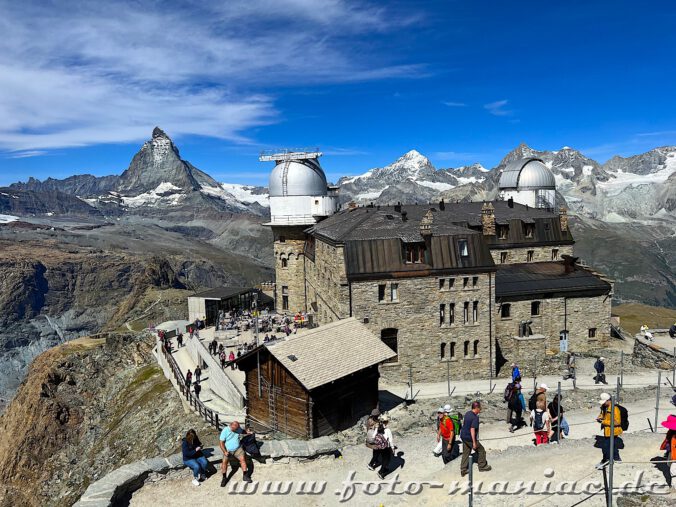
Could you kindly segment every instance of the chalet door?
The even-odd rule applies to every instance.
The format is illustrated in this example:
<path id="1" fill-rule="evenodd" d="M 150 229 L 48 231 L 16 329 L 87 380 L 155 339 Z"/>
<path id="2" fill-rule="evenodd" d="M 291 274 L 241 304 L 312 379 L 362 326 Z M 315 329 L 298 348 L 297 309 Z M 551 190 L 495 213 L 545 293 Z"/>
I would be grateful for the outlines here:
<path id="1" fill-rule="evenodd" d="M 560 352 L 567 352 L 568 350 L 568 332 L 567 330 L 563 330 L 561 331 L 560 332 Z"/>

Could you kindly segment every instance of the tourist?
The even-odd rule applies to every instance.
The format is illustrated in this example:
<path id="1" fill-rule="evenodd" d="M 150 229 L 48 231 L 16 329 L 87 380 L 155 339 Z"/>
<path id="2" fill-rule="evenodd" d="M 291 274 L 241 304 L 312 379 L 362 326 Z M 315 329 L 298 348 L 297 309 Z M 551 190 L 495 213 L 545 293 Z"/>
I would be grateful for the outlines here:
<path id="1" fill-rule="evenodd" d="M 202 445 L 194 429 L 189 429 L 182 441 L 182 453 L 183 463 L 193 471 L 193 479 L 192 484 L 195 486 L 200 486 L 200 481 L 206 480 L 206 474 L 208 467 L 208 463 L 206 458 L 202 452 Z"/>
<path id="2" fill-rule="evenodd" d="M 199 381 L 200 380 L 197 380 L 194 385 L 194 390 L 195 396 L 198 400 L 199 399 L 201 390 L 201 385 Z"/>
<path id="3" fill-rule="evenodd" d="M 374 408 L 371 412 L 366 422 L 366 446 L 372 450 L 372 454 L 371 459 L 367 466 L 370 470 L 374 470 L 378 463 L 380 456 L 376 447 L 376 434 L 378 430 L 380 412 L 378 408 Z"/>
<path id="4" fill-rule="evenodd" d="M 243 433 L 238 422 L 234 421 L 224 427 L 220 435 L 219 444 L 223 454 L 223 458 L 221 466 L 222 475 L 221 487 L 225 487 L 228 481 L 227 470 L 229 457 L 232 456 L 238 460 L 243 473 L 243 478 L 244 482 L 252 482 L 247 465 L 245 452 L 240 443 L 240 437 Z"/>
<path id="5" fill-rule="evenodd" d="M 545 383 L 541 383 L 529 400 L 528 405 L 528 410 L 532 413 L 536 408 L 537 402 L 540 401 L 546 406 L 547 404 L 546 398 L 546 394 L 548 387 Z"/>
<path id="6" fill-rule="evenodd" d="M 571 379 L 575 380 L 575 357 L 572 352 L 568 352 L 567 355 L 566 362 L 567 372 L 563 378 L 564 380 Z"/>
<path id="7" fill-rule="evenodd" d="M 491 469 L 487 462 L 485 449 L 479 440 L 479 428 L 480 420 L 479 415 L 482 409 L 480 401 L 474 401 L 471 406 L 471 410 L 467 412 L 464 417 L 460 434 L 463 445 L 463 452 L 461 462 L 461 476 L 467 475 L 469 468 L 469 459 L 470 455 L 474 450 L 477 457 L 477 461 L 479 471 L 490 471 Z"/>
<path id="8" fill-rule="evenodd" d="M 653 334 L 649 331 L 649 327 L 645 324 L 641 326 L 640 331 L 642 335 L 646 340 L 650 341 L 654 341 L 654 339 Z"/>
<path id="9" fill-rule="evenodd" d="M 673 414 L 668 416 L 666 420 L 660 423 L 663 427 L 667 428 L 668 431 L 665 438 L 660 447 L 660 449 L 666 451 L 666 457 L 668 461 L 671 461 L 669 469 L 670 473 L 670 484 L 672 488 L 676 488 L 676 415 Z"/>
<path id="10" fill-rule="evenodd" d="M 551 419 L 547 410 L 546 404 L 541 400 L 537 400 L 535 410 L 531 412 L 530 416 L 535 438 L 535 446 L 548 443 L 551 430 Z"/>
<path id="11" fill-rule="evenodd" d="M 521 378 L 521 374 L 518 365 L 514 363 L 513 362 L 511 366 L 512 368 L 512 382 L 515 382 L 517 377 Z"/>
<path id="12" fill-rule="evenodd" d="M 674 322 L 670 327 L 668 333 L 671 339 L 676 339 L 676 322 Z"/>
<path id="13" fill-rule="evenodd" d="M 511 386 L 511 396 L 507 401 L 509 418 L 508 422 L 510 425 L 509 431 L 512 433 L 520 428 L 522 424 L 523 402 L 523 396 L 521 392 L 521 377 L 516 377 L 514 382 Z"/>
<path id="14" fill-rule="evenodd" d="M 604 372 L 605 370 L 605 362 L 604 364 L 605 358 L 600 356 L 596 361 L 593 366 L 596 372 L 596 376 L 594 378 L 596 384 L 602 383 L 607 385 L 607 384 Z"/>
<path id="15" fill-rule="evenodd" d="M 224 369 L 225 369 L 226 357 L 225 351 L 221 351 L 220 354 L 220 358 L 221 368 Z"/>
<path id="16" fill-rule="evenodd" d="M 386 443 L 384 448 L 380 449 L 380 458 L 381 466 L 378 475 L 382 481 L 389 473 L 389 466 L 393 453 L 396 448 L 393 443 L 393 436 L 391 431 L 388 426 L 389 422 L 389 416 L 386 414 L 382 414 L 379 419 L 380 423 L 377 434 L 381 435 L 385 439 Z"/>
<path id="17" fill-rule="evenodd" d="M 600 423 L 603 434 L 601 437 L 602 461 L 596 465 L 596 469 L 602 469 L 608 464 L 610 457 L 611 416 L 610 412 L 611 404 L 611 396 L 607 393 L 601 393 L 600 398 L 601 412 L 596 420 Z M 621 461 L 619 454 L 619 448 L 623 446 L 622 438 L 620 436 L 623 432 L 621 425 L 621 413 L 619 407 L 615 404 L 613 416 L 614 432 L 614 438 L 613 461 Z"/>
<path id="18" fill-rule="evenodd" d="M 186 374 L 185 380 L 186 384 L 186 386 L 188 389 L 189 390 L 191 385 L 193 374 L 190 369 L 189 369 Z"/>
<path id="19" fill-rule="evenodd" d="M 177 338 L 177 343 L 179 348 L 183 346 L 183 333 L 178 333 Z"/>
<path id="20" fill-rule="evenodd" d="M 439 425 L 439 429 L 437 435 L 437 439 L 442 441 L 441 454 L 444 465 L 456 458 L 459 453 L 455 439 L 455 426 L 450 416 L 452 409 L 450 405 L 445 405 L 443 408 L 443 415 Z"/>
<path id="21" fill-rule="evenodd" d="M 193 327 L 188 327 L 189 337 L 189 339 L 192 339 L 194 336 L 194 331 Z"/>
<path id="22" fill-rule="evenodd" d="M 441 421 L 444 416 L 444 408 L 440 406 L 436 413 L 436 417 L 434 418 L 435 424 L 436 443 L 433 453 L 434 457 L 439 457 L 442 453 L 442 445 L 443 445 L 442 441 L 439 437 L 439 429 Z"/>
<path id="23" fill-rule="evenodd" d="M 547 407 L 550 418 L 551 426 L 551 430 L 550 443 L 558 443 L 561 438 L 563 438 L 563 432 L 564 424 L 563 420 L 564 416 L 564 409 L 560 402 L 561 402 L 561 397 L 557 394 Z"/>
<path id="24" fill-rule="evenodd" d="M 231 370 L 234 370 L 235 368 L 235 355 L 233 351 L 231 350 L 228 358 L 230 363 Z"/>
<path id="25" fill-rule="evenodd" d="M 217 343 L 216 339 L 213 339 L 211 343 L 212 350 L 211 353 L 212 355 L 216 355 L 218 348 L 218 341 Z"/>
<path id="26" fill-rule="evenodd" d="M 197 365 L 194 371 L 194 375 L 196 380 L 196 382 L 200 382 L 200 379 L 202 371 L 199 365 Z"/>

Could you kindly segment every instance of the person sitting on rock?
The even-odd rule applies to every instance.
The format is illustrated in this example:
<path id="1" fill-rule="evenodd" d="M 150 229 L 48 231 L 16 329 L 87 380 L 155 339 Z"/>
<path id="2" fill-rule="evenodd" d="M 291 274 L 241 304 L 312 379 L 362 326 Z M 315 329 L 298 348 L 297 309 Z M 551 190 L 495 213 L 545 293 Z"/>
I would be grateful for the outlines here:
<path id="1" fill-rule="evenodd" d="M 202 445 L 194 429 L 189 429 L 182 441 L 182 451 L 183 463 L 191 469 L 193 473 L 193 479 L 192 484 L 196 486 L 200 486 L 200 481 L 206 480 L 206 474 L 208 467 L 208 463 L 206 458 L 202 452 Z"/>

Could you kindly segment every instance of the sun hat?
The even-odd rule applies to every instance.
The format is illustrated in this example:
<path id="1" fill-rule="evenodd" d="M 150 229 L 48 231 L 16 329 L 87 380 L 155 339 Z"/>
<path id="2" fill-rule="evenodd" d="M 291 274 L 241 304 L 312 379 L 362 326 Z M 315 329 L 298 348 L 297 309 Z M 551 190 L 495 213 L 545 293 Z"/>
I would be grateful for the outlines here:
<path id="1" fill-rule="evenodd" d="M 386 423 L 387 421 L 388 423 L 390 419 L 388 415 L 386 414 L 382 414 L 380 417 L 380 421 Z"/>
<path id="2" fill-rule="evenodd" d="M 548 388 L 547 384 L 541 383 L 539 387 L 541 389 L 547 390 Z"/>
<path id="3" fill-rule="evenodd" d="M 607 359 L 603 357 L 599 357 L 599 360 L 604 361 Z"/>
<path id="4" fill-rule="evenodd" d="M 446 404 L 443 408 L 443 411 L 447 413 L 451 411 L 452 409 L 451 405 L 450 404 Z"/>
<path id="5" fill-rule="evenodd" d="M 666 428 L 670 430 L 676 430 L 676 415 L 670 414 L 665 421 L 661 422 L 661 425 Z"/>
<path id="6" fill-rule="evenodd" d="M 607 393 L 601 393 L 599 401 L 599 404 L 602 405 L 604 404 L 611 399 L 611 396 Z"/>

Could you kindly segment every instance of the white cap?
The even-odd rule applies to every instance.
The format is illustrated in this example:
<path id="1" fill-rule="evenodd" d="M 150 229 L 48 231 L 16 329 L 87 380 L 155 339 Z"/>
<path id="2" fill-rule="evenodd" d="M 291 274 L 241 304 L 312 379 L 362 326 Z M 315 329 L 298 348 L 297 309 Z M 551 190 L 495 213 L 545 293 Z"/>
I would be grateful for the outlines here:
<path id="1" fill-rule="evenodd" d="M 443 413 L 444 411 L 444 407 L 439 407 L 437 411 L 439 413 Z"/>
<path id="2" fill-rule="evenodd" d="M 605 403 L 611 399 L 611 396 L 607 393 L 601 393 L 599 403 L 601 405 L 605 404 Z"/>
<path id="3" fill-rule="evenodd" d="M 547 390 L 548 388 L 547 384 L 541 383 L 539 387 L 541 389 Z"/>
<path id="4" fill-rule="evenodd" d="M 603 361 L 607 360 L 603 357 L 598 358 L 602 361 Z"/>
<path id="5" fill-rule="evenodd" d="M 449 412 L 452 410 L 452 406 L 451 408 L 450 404 L 446 404 L 443 408 L 444 412 L 448 413 Z"/>

